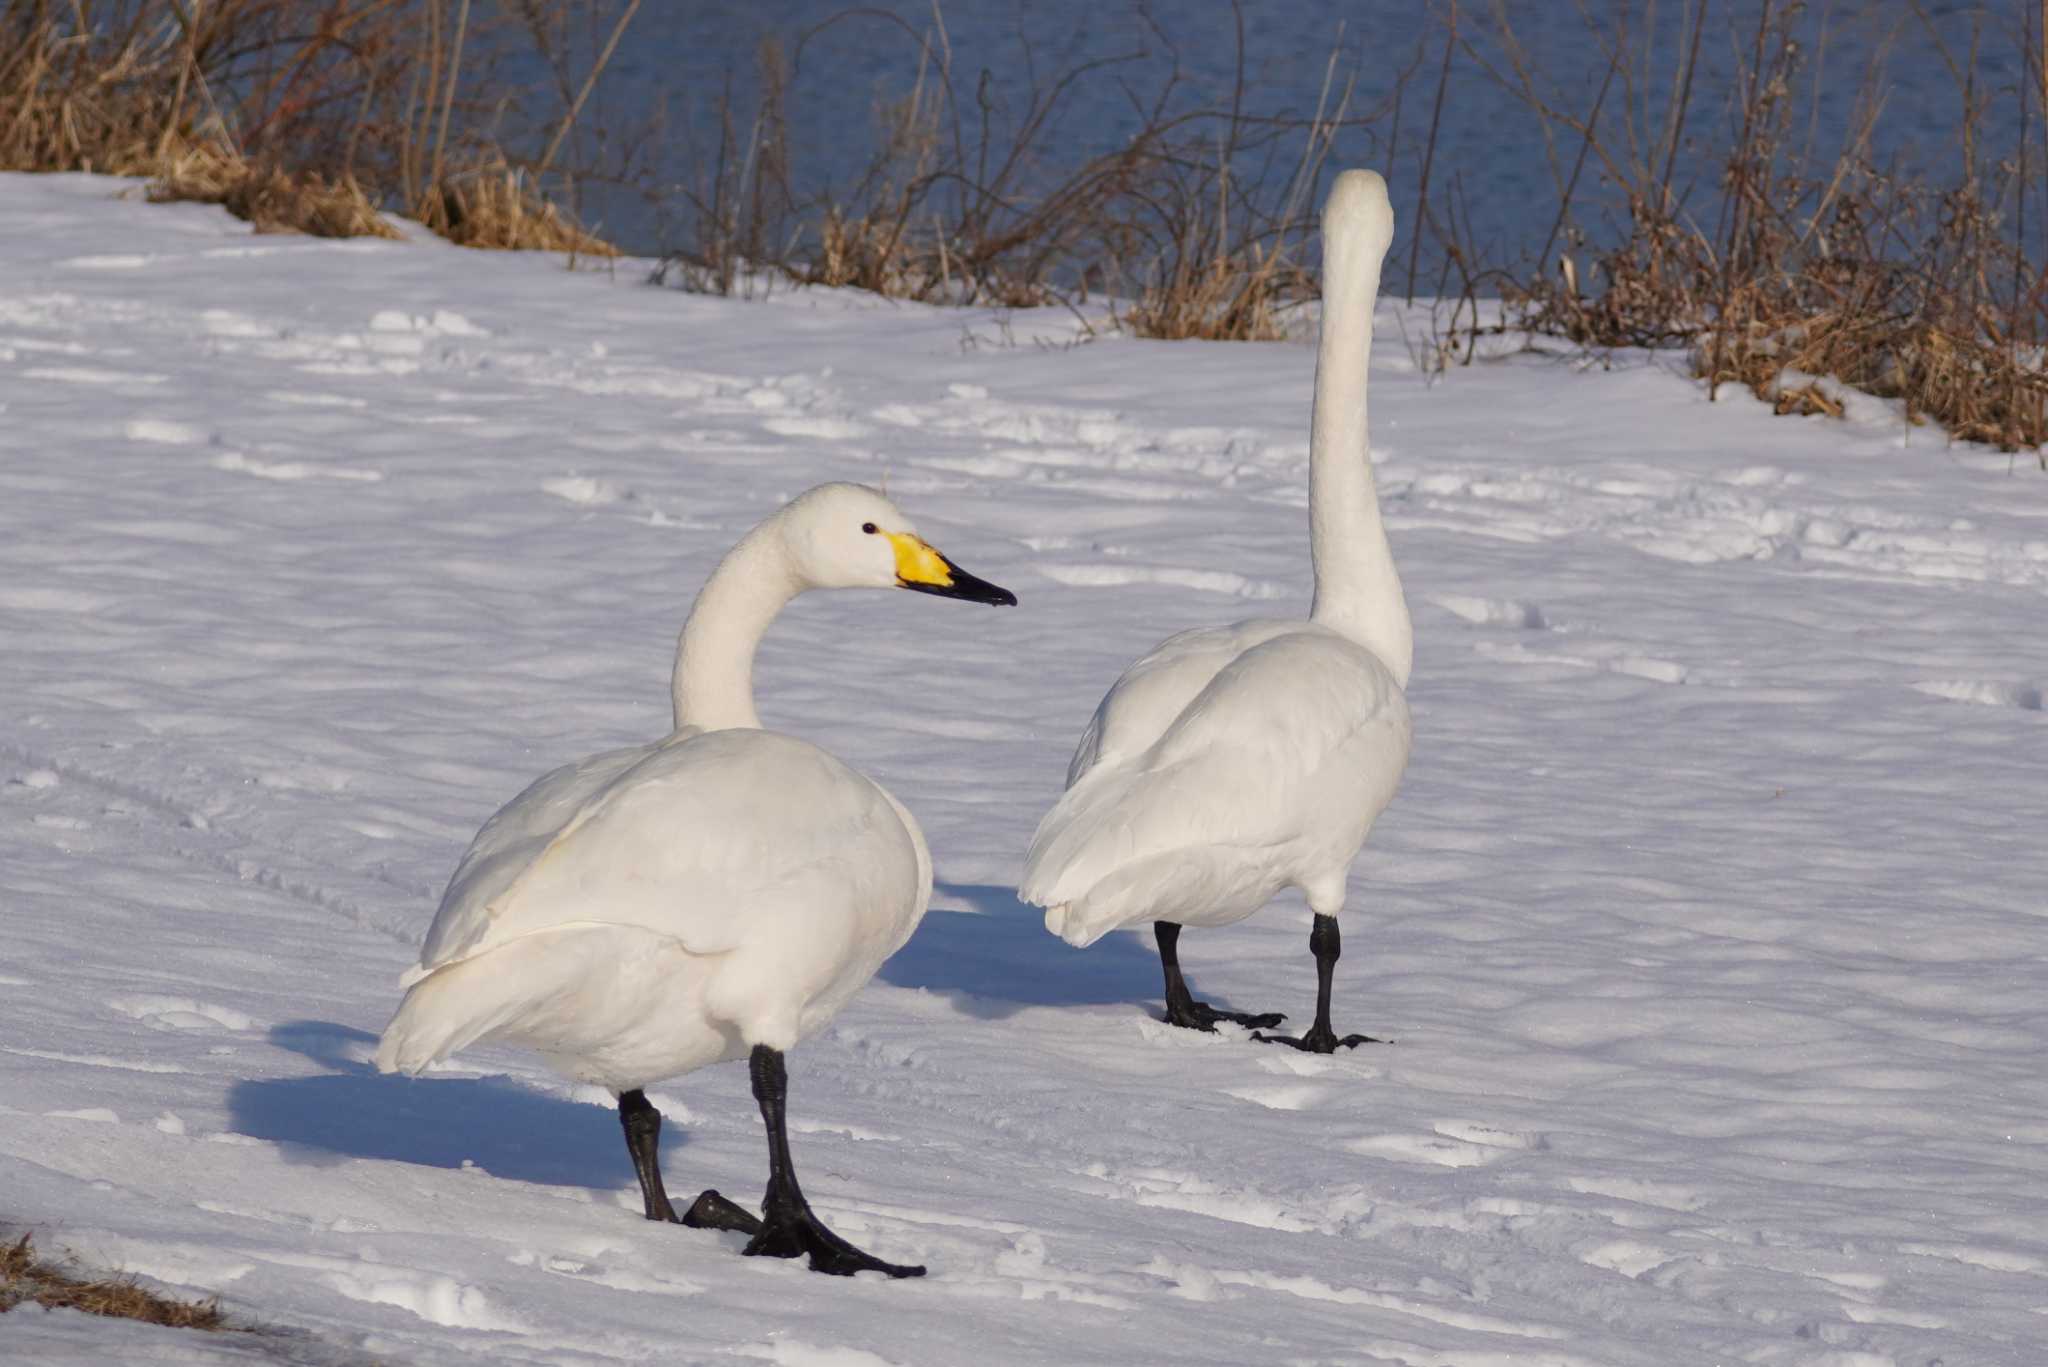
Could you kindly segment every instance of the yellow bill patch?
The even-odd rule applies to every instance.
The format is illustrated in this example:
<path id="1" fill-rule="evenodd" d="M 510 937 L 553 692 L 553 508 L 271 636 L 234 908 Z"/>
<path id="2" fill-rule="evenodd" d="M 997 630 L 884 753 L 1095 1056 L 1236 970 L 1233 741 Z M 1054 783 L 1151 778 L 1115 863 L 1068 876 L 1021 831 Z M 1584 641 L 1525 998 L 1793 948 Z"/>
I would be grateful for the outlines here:
<path id="1" fill-rule="evenodd" d="M 887 533 L 894 550 L 896 569 L 899 579 L 906 583 L 945 587 L 953 587 L 953 577 L 947 562 L 932 548 L 916 536 L 896 533 Z"/>

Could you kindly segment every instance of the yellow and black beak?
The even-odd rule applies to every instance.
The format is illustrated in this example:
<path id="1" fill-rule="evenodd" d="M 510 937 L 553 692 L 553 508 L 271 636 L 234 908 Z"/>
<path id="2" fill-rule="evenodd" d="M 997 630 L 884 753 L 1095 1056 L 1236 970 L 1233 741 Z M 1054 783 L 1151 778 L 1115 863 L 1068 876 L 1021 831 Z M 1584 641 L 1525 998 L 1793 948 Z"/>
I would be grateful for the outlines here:
<path id="1" fill-rule="evenodd" d="M 898 586 L 920 592 L 996 606 L 1014 606 L 1018 601 L 1013 593 L 962 570 L 914 534 L 887 533 L 894 551 Z"/>

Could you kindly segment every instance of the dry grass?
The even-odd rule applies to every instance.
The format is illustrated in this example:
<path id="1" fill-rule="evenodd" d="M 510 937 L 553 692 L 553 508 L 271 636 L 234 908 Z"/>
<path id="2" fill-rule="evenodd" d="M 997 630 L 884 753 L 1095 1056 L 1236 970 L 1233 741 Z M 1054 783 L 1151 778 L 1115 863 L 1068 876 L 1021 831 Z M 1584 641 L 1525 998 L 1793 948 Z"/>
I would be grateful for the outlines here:
<path id="1" fill-rule="evenodd" d="M 1941 185 L 1904 178 L 1870 154 L 1887 80 L 1882 49 L 1865 73 L 1848 137 L 1832 152 L 1815 153 L 1799 125 L 1817 93 L 1821 59 L 1797 39 L 1800 5 L 1765 0 L 1743 45 L 1714 221 L 1696 220 L 1673 174 L 1690 91 L 1690 58 L 1678 69 L 1660 129 L 1635 114 L 1647 105 L 1628 89 L 1630 71 L 1651 69 L 1639 40 L 1624 32 L 1592 35 L 1612 57 L 1607 81 L 1583 118 L 1568 111 L 1564 95 L 1541 91 L 1525 64 L 1492 72 L 1536 111 L 1552 144 L 1576 145 L 1577 163 L 1561 187 L 1554 267 L 1545 257 L 1504 291 L 1515 324 L 1593 349 L 1685 347 L 1711 394 L 1727 383 L 1741 384 L 1782 414 L 1843 415 L 1845 387 L 1896 402 L 1907 421 L 1936 423 L 1953 437 L 2012 451 L 2035 450 L 2048 470 L 2048 288 L 2026 248 L 2029 205 L 2047 187 L 2035 123 L 2048 108 L 2042 27 L 2048 5 L 2007 30 L 1979 26 L 1965 55 L 1946 51 L 1934 22 L 1916 7 L 1900 10 L 1901 40 L 1937 50 L 1953 78 L 1961 114 Z M 1605 250 L 1586 251 L 1575 193 L 1588 160 L 1627 197 L 1620 231 Z M 2016 88 L 1996 89 L 1981 75 L 1982 42 L 2012 42 L 2024 76 Z M 1494 48 L 1520 58 L 1511 27 L 1499 11 Z M 1699 7 L 1690 34 L 1696 55 L 1707 11 Z M 1990 137 L 1994 130 L 2017 132 L 2015 144 Z"/>
<path id="2" fill-rule="evenodd" d="M 496 250 L 538 250 L 610 258 L 620 254 L 614 246 L 572 222 L 559 208 L 540 197 L 523 174 L 500 161 L 468 172 L 446 175 L 438 185 L 430 188 L 416 215 L 426 227 L 460 246 Z"/>
<path id="3" fill-rule="evenodd" d="M 1118 233 L 1149 263 L 1135 297 L 1119 314 L 1121 324 L 1139 336 L 1164 340 L 1269 341 L 1287 336 L 1282 317 L 1289 306 L 1317 296 L 1320 287 L 1308 263 L 1317 188 L 1337 134 L 1347 126 L 1355 77 L 1338 83 L 1338 51 L 1332 48 L 1316 109 L 1305 119 L 1255 119 L 1244 116 L 1243 15 L 1238 11 L 1239 77 L 1230 112 L 1221 121 L 1197 120 L 1185 135 L 1158 138 L 1127 199 L 1137 211 Z M 1201 142 L 1214 135 L 1213 152 L 1202 156 Z"/>
<path id="4" fill-rule="evenodd" d="M 1222 249 L 1205 255 L 1178 256 L 1167 275 L 1142 290 L 1137 299 L 1119 313 L 1120 322 L 1137 336 L 1163 340 L 1259 341 L 1280 340 L 1288 335 L 1281 318 L 1286 305 L 1315 295 L 1315 282 L 1282 251 L 1254 243 L 1241 250 Z"/>
<path id="5" fill-rule="evenodd" d="M 173 29 L 135 23 L 123 31 L 86 42 L 33 0 L 7 0 L 0 12 L 0 147 L 0 170 L 96 171 L 124 176 L 152 171 L 161 142 L 184 121 L 175 74 L 187 61 Z"/>
<path id="6" fill-rule="evenodd" d="M 330 184 L 314 173 L 290 174 L 274 166 L 258 166 L 230 152 L 202 145 L 172 150 L 158 160 L 147 194 L 152 201 L 217 203 L 251 224 L 258 233 L 291 232 L 326 237 L 398 237 L 353 179 Z"/>
<path id="7" fill-rule="evenodd" d="M 1117 324 L 1144 337 L 1255 340 L 1284 336 L 1290 308 L 1316 293 L 1312 211 L 1336 137 L 1360 160 L 1391 112 L 1397 153 L 1404 84 L 1427 58 L 1439 80 L 1412 168 L 1420 203 L 1406 251 L 1410 297 L 1427 236 L 1450 321 L 1437 356 L 1470 361 L 1479 332 L 1514 326 L 1570 339 L 1584 348 L 1686 347 L 1710 389 L 1740 383 L 1785 412 L 1841 413 L 1845 386 L 1895 401 L 1909 419 L 2014 451 L 2048 442 L 2048 287 L 2038 266 L 2048 232 L 2048 0 L 1980 14 L 1968 52 L 1950 52 L 1917 0 L 1897 12 L 1903 39 L 1948 64 L 1960 107 L 1955 148 L 1916 184 L 1870 154 L 1887 78 L 1877 58 L 1842 146 L 1816 151 L 1801 125 L 1820 97 L 1821 56 L 1802 43 L 1798 0 L 1762 0 L 1742 34 L 1730 108 L 1695 108 L 1694 79 L 1714 6 L 1687 4 L 1673 62 L 1627 7 L 1576 10 L 1587 44 L 1610 63 L 1596 93 L 1577 77 L 1546 83 L 1501 5 L 1441 0 L 1445 23 L 1402 72 L 1387 106 L 1355 115 L 1334 53 L 1315 110 L 1304 115 L 1249 110 L 1241 11 L 1237 13 L 1240 76 L 1222 108 L 1189 101 L 1177 67 L 1144 93 L 1134 64 L 1174 54 L 1173 38 L 1141 9 L 1151 50 L 1071 65 L 1009 105 L 956 75 L 941 4 L 922 29 L 890 12 L 851 7 L 784 49 L 763 44 L 751 117 L 725 96 L 714 143 L 692 177 L 693 241 L 674 258 L 692 287 L 728 294 L 783 280 L 858 288 L 905 300 L 1021 307 L 1111 295 Z M 266 231 L 390 235 L 378 210 L 398 209 L 462 245 L 615 255 L 542 188 L 575 183 L 557 164 L 625 145 L 592 97 L 642 0 L 524 0 L 510 7 L 459 0 L 0 0 L 0 168 L 148 175 L 153 198 L 218 202 Z M 1444 96 L 1460 63 L 1476 64 L 1527 103 L 1559 193 L 1550 239 L 1527 270 L 1487 271 L 1469 246 L 1462 177 L 1433 156 Z M 874 156 L 850 183 L 800 203 L 783 106 L 813 36 L 836 23 L 871 25 L 911 42 L 917 68 L 906 94 L 877 106 Z M 1124 143 L 1074 167 L 1061 120 L 1102 84 L 1132 102 L 1138 129 Z M 546 113 L 504 80 L 507 62 L 539 60 L 551 75 Z M 511 121 L 548 135 L 537 163 L 510 159 L 491 134 Z M 2011 44 L 2021 78 L 1996 87 L 1981 74 L 1984 44 Z M 1721 147 L 1712 191 L 1674 175 L 1701 148 Z M 1504 322 L 1478 305 L 1496 292 L 1507 305 Z M 1038 70 L 1022 37 L 1018 70 Z"/>
<path id="8" fill-rule="evenodd" d="M 639 3 L 630 0 L 613 16 L 603 0 L 531 0 L 513 7 L 474 7 L 469 0 L 214 0 L 202 5 L 165 4 L 158 0 L 0 0 L 0 170 L 99 172 L 150 177 L 150 198 L 218 203 L 265 231 L 395 237 L 378 210 L 399 209 L 463 245 L 613 255 L 614 250 L 537 190 L 535 179 L 516 170 L 488 134 L 519 98 L 497 75 L 506 62 L 576 15 L 608 14 L 612 41 L 566 99 L 540 170 L 556 157 Z"/>
<path id="9" fill-rule="evenodd" d="M 1279 337 L 1285 307 L 1316 292 L 1309 260 L 1314 193 L 1335 136 L 1371 123 L 1349 115 L 1350 88 L 1333 53 L 1319 106 L 1307 115 L 1249 110 L 1242 14 L 1238 14 L 1239 79 L 1226 107 L 1203 106 L 1187 96 L 1177 63 L 1142 97 L 1130 79 L 1141 63 L 1175 51 L 1170 33 L 1153 25 L 1154 51 L 1082 61 L 1033 84 L 1014 107 L 992 99 L 984 81 L 964 95 L 957 87 L 941 6 L 924 29 L 874 9 L 850 9 L 803 36 L 790 63 L 772 41 L 760 53 L 759 101 L 749 114 L 723 99 L 715 144 L 702 152 L 690 197 L 695 219 L 692 241 L 664 265 L 693 288 L 725 293 L 755 288 L 766 271 L 801 283 L 852 287 L 909 300 L 1016 307 L 1078 302 L 1099 291 L 1112 295 L 1117 324 L 1147 337 L 1257 340 Z M 861 23 L 911 43 L 917 66 L 907 92 L 876 107 L 875 153 L 854 180 L 807 204 L 796 200 L 782 105 L 808 45 L 825 27 Z M 1064 159 L 1063 115 L 1108 88 L 1135 102 L 1140 118 L 1125 142 L 1076 165 Z M 1017 38 L 1016 69 L 1037 70 L 1027 38 Z"/>
<path id="10" fill-rule="evenodd" d="M 1731 381 L 1745 386 L 1781 413 L 1843 415 L 1839 394 L 1807 377 L 1826 376 L 1863 392 L 1899 402 L 1907 422 L 1935 422 L 1956 439 L 1979 442 L 2012 452 L 2039 448 L 2048 438 L 2048 383 L 2039 348 L 2001 342 L 1995 320 L 1950 316 L 1908 278 L 1890 303 L 1846 290 L 1822 301 L 1751 287 L 1736 291 L 1717 325 L 1693 347 L 1694 370 L 1712 385 Z"/>
<path id="11" fill-rule="evenodd" d="M 162 1296 L 138 1286 L 133 1276 L 101 1276 L 43 1259 L 34 1250 L 30 1236 L 25 1235 L 16 1243 L 0 1246 L 0 1313 L 31 1301 L 49 1308 L 67 1308 L 91 1314 L 137 1320 L 168 1327 L 220 1331 L 230 1329 L 216 1300 L 189 1302 Z"/>
<path id="12" fill-rule="evenodd" d="M 818 247 L 814 255 L 795 270 L 806 283 L 868 290 L 892 298 L 924 299 L 943 292 L 951 276 L 944 237 L 934 233 L 933 251 L 921 252 L 900 215 L 882 216 L 867 212 L 851 218 L 839 205 L 829 205 L 818 228 Z"/>

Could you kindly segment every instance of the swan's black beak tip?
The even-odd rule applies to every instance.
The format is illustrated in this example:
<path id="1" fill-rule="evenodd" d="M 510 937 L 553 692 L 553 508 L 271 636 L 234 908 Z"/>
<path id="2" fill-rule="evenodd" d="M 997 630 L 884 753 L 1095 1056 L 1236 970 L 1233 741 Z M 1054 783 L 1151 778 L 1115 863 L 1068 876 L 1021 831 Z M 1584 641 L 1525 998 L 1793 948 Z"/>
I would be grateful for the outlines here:
<path id="1" fill-rule="evenodd" d="M 919 592 L 993 606 L 1015 606 L 1019 601 L 1013 592 L 964 571 L 946 561 L 950 582 L 946 584 L 928 583 L 899 579 L 899 586 Z"/>

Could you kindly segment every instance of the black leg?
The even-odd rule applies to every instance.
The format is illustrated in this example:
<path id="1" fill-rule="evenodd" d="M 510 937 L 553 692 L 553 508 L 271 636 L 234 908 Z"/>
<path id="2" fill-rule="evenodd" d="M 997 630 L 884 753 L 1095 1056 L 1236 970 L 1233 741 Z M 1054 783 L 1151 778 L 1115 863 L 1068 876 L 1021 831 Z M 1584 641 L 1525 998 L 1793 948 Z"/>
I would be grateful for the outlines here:
<path id="1" fill-rule="evenodd" d="M 1154 927 L 1164 974 L 1166 1011 L 1163 1018 L 1167 1023 L 1185 1028 L 1213 1032 L 1218 1021 L 1227 1021 L 1255 1029 L 1270 1029 L 1278 1026 L 1286 1017 L 1280 1013 L 1253 1014 L 1220 1011 L 1194 999 L 1184 980 L 1177 958 L 1177 943 L 1182 927 L 1171 921 L 1156 921 Z"/>
<path id="2" fill-rule="evenodd" d="M 1314 917 L 1310 939 L 1310 948 L 1316 959 L 1318 982 L 1317 1010 L 1314 1024 L 1302 1037 L 1255 1035 L 1262 1041 L 1284 1043 L 1308 1052 L 1332 1053 L 1339 1047 L 1351 1048 L 1363 1043 L 1384 1042 L 1368 1035 L 1354 1034 L 1340 1037 L 1335 1034 L 1330 1018 L 1333 970 L 1341 954 L 1341 936 L 1336 918 L 1317 913 Z"/>
<path id="3" fill-rule="evenodd" d="M 659 1166 L 658 1148 L 661 1119 L 660 1113 L 646 1098 L 643 1091 L 634 1089 L 620 1094 L 618 1102 L 619 1114 L 629 1154 L 642 1191 L 646 1219 L 659 1221 L 680 1222 L 666 1194 Z"/>
<path id="4" fill-rule="evenodd" d="M 859 1250 L 828 1229 L 811 1210 L 800 1189 L 788 1147 L 786 1131 L 787 1074 L 782 1052 L 757 1044 L 750 1054 L 750 1076 L 768 1133 L 770 1176 L 763 1207 L 763 1226 L 743 1250 L 746 1255 L 791 1258 L 807 1254 L 812 1270 L 835 1275 L 850 1275 L 863 1271 L 878 1271 L 897 1278 L 925 1276 L 925 1267 L 887 1263 Z"/>
<path id="5" fill-rule="evenodd" d="M 619 1113 L 629 1152 L 643 1195 L 646 1219 L 679 1223 L 693 1227 L 728 1229 L 751 1235 L 760 1232 L 760 1221 L 713 1190 L 703 1192 L 685 1213 L 678 1217 L 666 1193 L 659 1166 L 658 1151 L 661 1115 L 638 1088 L 620 1094 Z"/>

